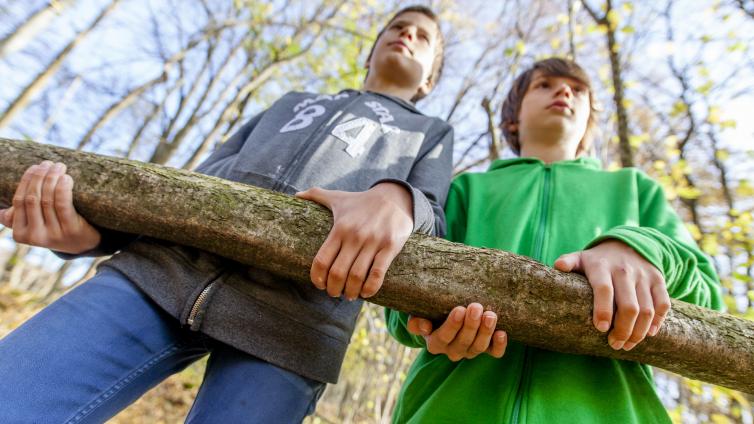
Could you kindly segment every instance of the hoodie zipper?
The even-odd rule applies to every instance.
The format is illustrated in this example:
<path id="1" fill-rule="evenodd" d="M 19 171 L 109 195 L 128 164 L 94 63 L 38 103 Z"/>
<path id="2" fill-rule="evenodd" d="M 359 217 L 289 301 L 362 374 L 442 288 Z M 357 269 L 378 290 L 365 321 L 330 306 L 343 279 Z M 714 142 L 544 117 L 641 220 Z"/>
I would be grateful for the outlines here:
<path id="1" fill-rule="evenodd" d="M 195 301 L 190 311 L 189 315 L 187 319 L 187 323 L 189 326 L 193 326 L 195 319 L 203 304 L 206 300 L 211 289 L 215 282 L 212 282 L 204 288 Z"/>
<path id="2" fill-rule="evenodd" d="M 533 253 L 533 258 L 541 262 L 542 260 L 542 252 L 546 226 L 547 222 L 547 215 L 549 211 L 550 205 L 551 179 L 551 168 L 547 165 L 545 165 L 544 172 L 543 197 L 543 205 L 538 227 L 537 235 L 535 241 L 535 249 Z"/>
<path id="3" fill-rule="evenodd" d="M 548 165 L 544 165 L 544 180 L 542 192 L 543 203 L 536 235 L 533 258 L 541 262 L 547 218 L 550 206 L 551 186 L 551 169 Z M 521 406 L 524 390 L 528 387 L 531 372 L 530 355 L 528 346 L 524 346 L 524 362 L 522 374 L 517 390 L 512 419 L 512 424 L 518 424 L 519 420 Z"/>

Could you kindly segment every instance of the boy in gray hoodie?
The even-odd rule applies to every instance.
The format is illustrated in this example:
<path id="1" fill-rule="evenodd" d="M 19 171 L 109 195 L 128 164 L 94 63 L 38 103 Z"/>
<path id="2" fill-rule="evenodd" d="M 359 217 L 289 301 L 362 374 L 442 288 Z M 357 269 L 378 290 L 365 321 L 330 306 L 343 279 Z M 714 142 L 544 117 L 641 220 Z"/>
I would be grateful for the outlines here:
<path id="1" fill-rule="evenodd" d="M 66 258 L 117 253 L 100 266 L 98 274 L 48 307 L 0 341 L 0 419 L 4 422 L 101 422 L 116 414 L 156 384 L 209 352 L 210 356 L 204 380 L 187 422 L 297 422 L 312 411 L 327 381 L 335 383 L 362 301 L 355 299 L 377 293 L 387 268 L 413 231 L 441 235 L 444 227 L 443 205 L 451 174 L 453 128 L 441 120 L 423 115 L 412 104 L 429 93 L 436 83 L 442 67 L 443 40 L 436 15 L 425 7 L 409 7 L 398 12 L 380 33 L 367 60 L 368 74 L 362 90 L 345 90 L 334 95 L 290 92 L 252 119 L 197 168 L 199 172 L 296 195 L 325 205 L 333 212 L 334 226 L 315 258 L 311 269 L 312 287 L 304 288 L 259 270 L 249 268 L 207 252 L 154 239 L 97 229 L 76 213 L 71 200 L 73 183 L 63 164 L 47 162 L 31 167 L 21 179 L 11 208 L 0 211 L 0 224 L 12 227 L 15 241 L 50 248 Z"/>

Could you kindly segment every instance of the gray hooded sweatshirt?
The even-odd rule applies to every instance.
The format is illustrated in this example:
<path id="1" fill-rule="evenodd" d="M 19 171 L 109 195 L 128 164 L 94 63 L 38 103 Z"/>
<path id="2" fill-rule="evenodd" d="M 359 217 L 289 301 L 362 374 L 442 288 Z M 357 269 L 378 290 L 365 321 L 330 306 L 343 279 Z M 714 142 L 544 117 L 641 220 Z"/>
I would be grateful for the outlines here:
<path id="1" fill-rule="evenodd" d="M 444 230 L 443 206 L 451 175 L 453 130 L 445 121 L 425 116 L 409 103 L 397 98 L 370 92 L 347 90 L 334 95 L 292 92 L 282 97 L 269 108 L 253 118 L 197 168 L 199 172 L 290 194 L 313 187 L 349 191 L 364 191 L 381 182 L 389 181 L 401 184 L 410 191 L 413 201 L 414 231 L 441 236 Z M 312 285 L 305 287 L 207 252 L 159 240 L 102 230 L 103 242 L 97 249 L 82 255 L 90 256 L 117 253 L 101 265 L 121 272 L 183 325 L 271 363 L 322 383 L 336 381 L 362 302 L 332 298 Z"/>

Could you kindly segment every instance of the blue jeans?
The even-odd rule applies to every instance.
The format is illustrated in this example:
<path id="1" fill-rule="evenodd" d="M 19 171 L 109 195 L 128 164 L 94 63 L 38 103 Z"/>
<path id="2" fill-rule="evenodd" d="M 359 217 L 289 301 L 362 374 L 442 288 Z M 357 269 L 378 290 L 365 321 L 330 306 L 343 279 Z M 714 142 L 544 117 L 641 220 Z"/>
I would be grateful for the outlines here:
<path id="1" fill-rule="evenodd" d="M 0 341 L 0 423 L 83 423 L 104 422 L 132 403 L 152 387 L 205 355 L 210 354 L 203 382 L 186 421 L 201 423 L 298 423 L 313 410 L 325 385 L 290 372 L 185 328 L 150 300 L 123 275 L 113 270 L 104 269 L 93 278 L 57 300 Z"/>

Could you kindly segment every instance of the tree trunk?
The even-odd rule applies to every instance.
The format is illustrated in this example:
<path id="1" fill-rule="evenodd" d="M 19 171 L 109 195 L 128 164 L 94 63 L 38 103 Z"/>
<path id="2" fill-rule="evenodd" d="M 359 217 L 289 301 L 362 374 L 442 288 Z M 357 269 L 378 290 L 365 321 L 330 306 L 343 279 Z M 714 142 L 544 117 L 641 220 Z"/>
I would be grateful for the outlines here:
<path id="1" fill-rule="evenodd" d="M 634 166 L 633 153 L 629 140 L 629 130 L 628 117 L 624 101 L 625 97 L 624 93 L 623 70 L 618 51 L 618 44 L 616 38 L 616 32 L 617 28 L 609 21 L 608 17 L 612 9 L 612 2 L 608 0 L 605 5 L 604 15 L 600 16 L 596 14 L 595 10 L 590 7 L 586 0 L 582 0 L 582 4 L 595 23 L 606 26 L 606 46 L 611 68 L 612 81 L 614 90 L 613 99 L 616 108 L 617 126 L 617 132 L 619 140 L 619 155 L 622 167 L 630 167 Z"/>
<path id="2" fill-rule="evenodd" d="M 578 63 L 575 41 L 574 42 L 575 34 L 575 30 L 573 21 L 574 15 L 574 7 L 573 0 L 567 0 L 567 8 L 568 24 L 567 28 L 569 53 L 569 58 L 574 61 Z"/>
<path id="3" fill-rule="evenodd" d="M 0 59 L 6 56 L 22 49 L 41 31 L 47 27 L 56 15 L 60 14 L 61 11 L 72 4 L 72 0 L 64 0 L 50 2 L 35 11 L 20 25 L 4 38 L 0 42 Z"/>
<path id="4" fill-rule="evenodd" d="M 395 400 L 399 392 L 403 382 L 401 379 L 400 367 L 404 361 L 411 353 L 411 349 L 405 346 L 400 346 L 400 351 L 399 356 L 395 359 L 396 363 L 391 376 L 384 402 L 383 409 L 380 419 L 380 424 L 390 424 L 392 418 L 392 414 L 395 404 Z"/>
<path id="5" fill-rule="evenodd" d="M 499 315 L 499 328 L 506 330 L 510 338 L 536 347 L 575 354 L 591 355 L 643 362 L 690 377 L 754 394 L 754 323 L 675 300 L 661 331 L 628 352 L 609 348 L 606 335 L 593 328 L 591 316 L 593 301 L 591 287 L 582 276 L 559 272 L 525 257 L 497 250 L 471 247 L 417 234 L 412 236 L 389 270 L 382 288 L 369 302 L 434 319 L 443 319 L 454 306 L 478 301 Z M 90 221 L 103 227 L 161 238 L 207 250 L 293 280 L 300 284 L 309 284 L 309 269 L 314 256 L 331 228 L 331 214 L 323 207 L 282 194 L 188 171 L 118 159 L 30 142 L 0 139 L 0 207 L 8 204 L 25 168 L 46 159 L 65 163 L 76 183 L 74 198 L 77 209 Z"/>
<path id="6" fill-rule="evenodd" d="M 24 263 L 24 258 L 30 251 L 30 246 L 17 244 L 11 254 L 0 267 L 0 285 L 4 282 L 8 283 L 13 280 L 13 276 L 17 274 L 16 270 L 21 269 Z"/>
<path id="7" fill-rule="evenodd" d="M 489 157 L 490 163 L 500 157 L 501 144 L 500 135 L 495 124 L 495 120 L 490 100 L 490 99 L 486 97 L 482 100 L 481 104 L 488 118 L 488 131 L 490 135 Z"/>
<path id="8" fill-rule="evenodd" d="M 120 0 L 112 0 L 110 4 L 106 7 L 86 29 L 78 33 L 70 43 L 47 65 L 45 69 L 34 78 L 11 103 L 5 111 L 0 116 L 0 130 L 8 125 L 18 113 L 24 110 L 26 106 L 36 94 L 46 87 L 47 83 L 55 74 L 68 56 L 79 43 L 85 39 L 88 35 L 108 14 L 114 10 Z"/>

